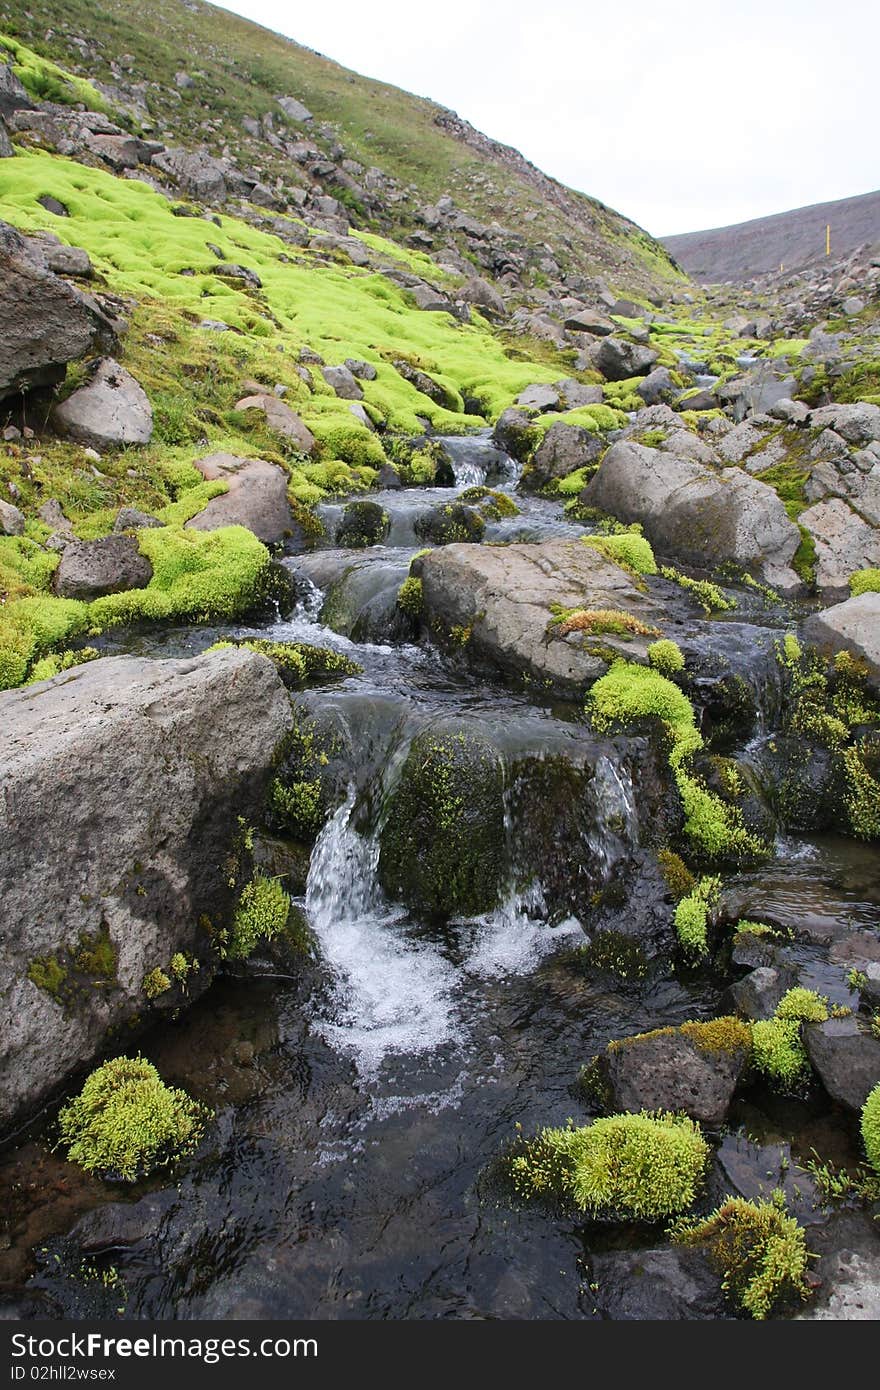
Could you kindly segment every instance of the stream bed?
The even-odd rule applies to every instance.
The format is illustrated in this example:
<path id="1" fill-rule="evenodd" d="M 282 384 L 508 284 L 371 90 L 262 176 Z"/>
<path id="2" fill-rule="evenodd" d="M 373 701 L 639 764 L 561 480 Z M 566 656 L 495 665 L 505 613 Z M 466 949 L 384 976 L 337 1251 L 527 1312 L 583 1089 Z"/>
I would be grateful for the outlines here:
<path id="1" fill-rule="evenodd" d="M 451 1318 L 582 1319 L 616 1316 L 592 1286 L 595 1257 L 660 1241 L 644 1229 L 580 1223 L 513 1206 L 493 1177 L 493 1164 L 518 1133 L 587 1116 L 577 1085 L 580 1069 L 613 1038 L 717 1014 L 725 1007 L 717 979 L 699 970 L 626 983 L 583 969 L 576 951 L 586 938 L 576 915 L 548 911 L 540 880 L 523 891 L 514 874 L 495 911 L 443 925 L 419 920 L 386 897 L 377 881 L 378 839 L 363 811 L 376 780 L 390 786 L 417 731 L 451 719 L 490 732 L 503 758 L 571 756 L 591 737 L 576 708 L 532 701 L 411 640 L 395 604 L 419 541 L 415 519 L 464 488 L 484 483 L 515 495 L 521 516 L 487 524 L 485 542 L 534 541 L 582 534 L 555 503 L 516 494 L 516 467 L 485 439 L 450 440 L 457 489 L 412 489 L 375 496 L 391 517 L 386 544 L 355 553 L 332 547 L 341 507 L 322 508 L 329 539 L 312 553 L 287 559 L 301 595 L 293 615 L 252 628 L 181 628 L 117 638 L 107 648 L 160 657 L 197 653 L 228 632 L 330 646 L 358 660 L 364 672 L 301 697 L 332 711 L 357 751 L 360 770 L 314 845 L 301 904 L 318 944 L 317 958 L 294 974 L 257 960 L 247 976 L 222 978 L 188 1012 L 151 1030 L 140 1045 L 165 1078 L 214 1107 L 217 1116 L 197 1154 L 174 1174 L 122 1190 L 91 1179 L 50 1151 L 39 1122 L 0 1158 L 0 1188 L 6 1220 L 0 1253 L 0 1285 L 69 1317 L 103 1315 L 148 1318 Z M 831 948 L 843 931 L 879 933 L 880 855 L 857 842 L 819 835 L 778 842 L 775 860 L 726 880 L 725 893 L 743 917 L 767 914 L 807 936 L 795 949 L 805 979 L 840 1003 L 848 996 Z M 757 1092 L 737 1101 L 730 1122 L 746 1144 L 786 1143 L 795 1162 L 819 1153 L 840 1163 L 856 1162 L 855 1131 L 823 1099 L 780 1104 Z M 621 844 L 638 840 L 637 792 L 622 762 L 609 755 L 595 785 L 590 847 L 612 873 Z M 757 628 L 769 645 L 792 615 L 764 611 L 747 594 L 734 619 L 694 625 L 691 642 L 754 655 Z M 512 812 L 508 829 L 512 863 L 521 849 Z"/>

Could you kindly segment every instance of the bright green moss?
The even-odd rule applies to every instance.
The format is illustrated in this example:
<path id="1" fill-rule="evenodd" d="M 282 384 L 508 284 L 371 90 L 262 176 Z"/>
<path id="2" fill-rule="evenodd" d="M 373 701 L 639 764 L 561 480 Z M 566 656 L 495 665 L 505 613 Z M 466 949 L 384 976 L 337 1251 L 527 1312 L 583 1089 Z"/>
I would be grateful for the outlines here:
<path id="1" fill-rule="evenodd" d="M 697 729 L 692 705 L 680 689 L 659 672 L 649 668 L 620 660 L 614 663 L 609 671 L 592 686 L 587 698 L 587 710 L 597 728 L 605 730 L 617 725 L 627 725 L 640 718 L 654 716 L 662 720 L 672 741 L 671 761 L 675 767 L 688 755 L 702 746 L 702 738 Z"/>
<path id="2" fill-rule="evenodd" d="M 573 471 L 562 478 L 554 481 L 546 490 L 550 493 L 568 498 L 576 497 L 586 486 L 595 472 L 595 468 L 591 466 L 586 466 Z"/>
<path id="3" fill-rule="evenodd" d="M 322 810 L 321 783 L 317 777 L 313 779 L 284 782 L 276 778 L 270 786 L 268 808 L 274 818 L 287 833 L 298 839 L 311 839 L 320 828 L 323 819 Z"/>
<path id="4" fill-rule="evenodd" d="M 258 874 L 246 885 L 241 894 L 223 954 L 228 959 L 239 960 L 249 957 L 261 939 L 271 940 L 285 929 L 291 904 L 278 879 L 265 877 Z"/>
<path id="5" fill-rule="evenodd" d="M 424 602 L 422 580 L 411 575 L 403 582 L 398 591 L 397 598 L 397 604 L 405 613 L 414 618 L 420 617 L 423 611 Z"/>
<path id="6" fill-rule="evenodd" d="M 60 1001 L 61 995 L 68 978 L 68 972 L 65 966 L 55 957 L 50 954 L 36 958 L 30 962 L 27 973 L 27 978 L 39 988 L 52 996 L 56 1001 Z"/>
<path id="7" fill-rule="evenodd" d="M 143 989 L 146 996 L 150 1001 L 171 989 L 171 981 L 166 973 L 159 967 L 154 967 L 145 977 L 143 983 Z"/>
<path id="8" fill-rule="evenodd" d="M 100 654 L 96 648 L 85 647 L 74 650 L 67 650 L 60 653 L 51 654 L 35 662 L 31 667 L 24 683 L 28 685 L 50 679 L 72 668 L 99 658 Z"/>
<path id="9" fill-rule="evenodd" d="M 659 571 L 663 577 L 675 583 L 695 597 L 707 613 L 732 610 L 736 607 L 735 600 L 727 598 L 718 586 L 706 580 L 696 580 L 684 575 L 673 567 L 664 567 Z"/>
<path id="10" fill-rule="evenodd" d="M 644 537 L 634 532 L 626 532 L 621 534 L 611 535 L 593 535 L 582 538 L 585 544 L 600 551 L 604 556 L 629 572 L 640 575 L 655 575 L 658 569 L 651 546 Z"/>
<path id="11" fill-rule="evenodd" d="M 773 1202 L 754 1202 L 741 1198 L 729 1198 L 705 1219 L 679 1223 L 671 1234 L 678 1243 L 706 1248 L 713 1262 L 722 1275 L 722 1287 L 736 1305 L 756 1320 L 764 1320 L 782 1303 L 805 1300 L 811 1291 L 806 1277 L 809 1257 L 804 1229 Z"/>
<path id="12" fill-rule="evenodd" d="M 107 926 L 103 925 L 100 930 L 93 933 L 82 933 L 74 955 L 74 962 L 77 969 L 93 981 L 97 980 L 110 981 L 116 978 L 118 958 L 118 949 L 111 939 Z"/>
<path id="13" fill-rule="evenodd" d="M 86 1170 L 113 1181 L 132 1181 L 191 1152 L 200 1139 L 211 1113 L 181 1090 L 165 1086 L 154 1066 L 141 1057 L 131 1058 L 122 1056 L 105 1063 L 89 1076 L 80 1094 L 64 1107 L 59 1116 L 60 1143 L 68 1150 L 68 1159 Z"/>
<path id="14" fill-rule="evenodd" d="M 104 112 L 118 120 L 121 114 L 104 99 L 92 84 L 42 57 L 16 39 L 0 34 L 0 61 L 6 62 L 11 58 L 14 72 L 30 95 L 37 100 L 66 105 L 84 104 L 88 110 Z"/>
<path id="15" fill-rule="evenodd" d="M 861 1133 L 868 1161 L 876 1172 L 880 1175 L 880 1082 L 869 1094 L 862 1109 L 860 1123 Z"/>
<path id="16" fill-rule="evenodd" d="M 684 952 L 691 957 L 705 956 L 708 951 L 708 926 L 710 914 L 717 903 L 720 890 L 720 879 L 713 877 L 702 877 L 690 894 L 679 901 L 674 914 L 674 925 L 679 942 Z"/>
<path id="17" fill-rule="evenodd" d="M 695 777 L 680 766 L 676 770 L 676 780 L 685 815 L 685 832 L 698 852 L 707 859 L 734 858 L 745 856 L 760 856 L 765 850 L 758 840 L 746 831 L 738 808 L 723 801 L 715 793 L 711 792 Z"/>
<path id="18" fill-rule="evenodd" d="M 591 433 L 597 434 L 625 427 L 626 423 L 625 406 L 619 406 L 616 400 L 609 404 L 601 403 L 579 407 L 570 411 L 566 411 L 562 417 L 557 413 L 541 415 L 531 422 L 534 429 L 542 436 L 554 424 L 559 423 L 561 419 L 567 424 L 585 429 Z M 639 400 L 640 407 L 645 403 Z"/>
<path id="19" fill-rule="evenodd" d="M 880 592 L 880 568 L 867 568 L 855 572 L 850 576 L 849 583 L 852 597 L 856 597 L 866 592 Z"/>
<path id="20" fill-rule="evenodd" d="M 47 589 L 59 561 L 58 553 L 47 551 L 27 536 L 13 537 L 0 536 L 0 601 L 5 602 L 30 595 L 37 591 Z"/>
<path id="21" fill-rule="evenodd" d="M 760 1020 L 752 1024 L 753 1053 L 752 1058 L 754 1068 L 776 1085 L 786 1089 L 793 1089 L 803 1082 L 809 1073 L 809 1062 L 800 1038 L 800 1023 L 796 1020 L 788 1020 L 775 1017 L 768 1020 Z"/>
<path id="22" fill-rule="evenodd" d="M 787 991 L 777 1006 L 774 1014 L 778 1019 L 805 1022 L 825 1022 L 828 1017 L 828 1000 L 814 991 L 801 987 L 796 987 Z"/>
<path id="23" fill-rule="evenodd" d="M 732 1053 L 743 1052 L 748 1056 L 751 1052 L 752 1043 L 751 1030 L 749 1024 L 733 1015 L 727 1015 L 704 1021 L 689 1021 L 681 1025 L 680 1032 L 691 1040 L 702 1051 L 710 1053 Z"/>
<path id="24" fill-rule="evenodd" d="M 281 642 L 264 639 L 241 638 L 224 640 L 215 643 L 209 650 L 238 647 L 265 656 L 272 661 L 288 686 L 297 686 L 312 678 L 327 676 L 349 676 L 361 674 L 362 668 L 356 661 L 331 648 L 296 642 Z"/>
<path id="25" fill-rule="evenodd" d="M 684 657 L 678 645 L 670 639 L 663 639 L 650 645 L 647 650 L 648 659 L 652 667 L 666 677 L 670 678 L 684 669 L 685 665 Z"/>
<path id="26" fill-rule="evenodd" d="M 143 529 L 138 534 L 139 547 L 153 565 L 153 576 L 146 588 L 113 594 L 94 600 L 89 607 L 89 618 L 98 629 L 140 621 L 168 620 L 209 621 L 231 619 L 259 605 L 267 595 L 271 561 L 267 548 L 245 527 L 231 526 L 208 532 L 170 527 Z"/>
<path id="27" fill-rule="evenodd" d="M 710 1151 L 698 1125 L 686 1117 L 665 1112 L 614 1115 L 581 1128 L 545 1129 L 511 1160 L 511 1174 L 516 1191 L 524 1198 L 549 1197 L 572 1203 L 580 1210 L 594 1214 L 652 1221 L 680 1213 L 691 1206 L 701 1185 Z"/>
<path id="28" fill-rule="evenodd" d="M 89 610 L 86 603 L 44 595 L 35 595 L 9 603 L 0 609 L 0 689 L 7 689 L 23 684 L 32 663 L 50 651 L 81 635 L 89 624 Z"/>

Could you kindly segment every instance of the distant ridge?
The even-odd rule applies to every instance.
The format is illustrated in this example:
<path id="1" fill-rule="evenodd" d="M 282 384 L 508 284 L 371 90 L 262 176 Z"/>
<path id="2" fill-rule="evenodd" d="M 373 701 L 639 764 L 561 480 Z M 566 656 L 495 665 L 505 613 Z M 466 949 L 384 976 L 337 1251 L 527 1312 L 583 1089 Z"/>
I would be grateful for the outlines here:
<path id="1" fill-rule="evenodd" d="M 864 244 L 880 241 L 880 190 L 861 195 L 800 208 L 726 227 L 661 237 L 661 242 L 684 270 L 698 280 L 709 283 L 740 282 L 778 270 L 781 264 L 788 270 L 796 270 L 821 262 L 825 256 L 826 226 L 831 226 L 831 253 L 836 259 Z"/>

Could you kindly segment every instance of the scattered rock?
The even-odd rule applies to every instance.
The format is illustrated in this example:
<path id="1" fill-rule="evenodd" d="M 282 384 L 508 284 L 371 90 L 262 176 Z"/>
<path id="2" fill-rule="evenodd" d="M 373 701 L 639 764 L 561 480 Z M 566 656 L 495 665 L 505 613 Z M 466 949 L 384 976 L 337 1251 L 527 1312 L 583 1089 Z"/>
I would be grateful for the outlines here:
<path id="1" fill-rule="evenodd" d="M 275 395 L 267 392 L 245 397 L 236 403 L 235 409 L 240 411 L 257 410 L 264 414 L 268 427 L 283 437 L 293 441 L 303 453 L 311 455 L 317 447 L 315 437 L 296 413 Z"/>
<path id="2" fill-rule="evenodd" d="M 101 361 L 90 382 L 76 391 L 53 410 L 53 420 L 59 431 L 80 442 L 99 449 L 114 448 L 124 445 L 145 445 L 151 440 L 153 429 L 153 412 L 147 397 L 138 382 L 112 358 L 106 358 Z"/>
<path id="3" fill-rule="evenodd" d="M 115 519 L 113 529 L 114 533 L 122 533 L 127 531 L 145 528 L 157 528 L 163 525 L 160 520 L 144 512 L 132 507 L 121 507 Z"/>
<path id="4" fill-rule="evenodd" d="M 203 510 L 185 524 L 189 528 L 208 531 L 231 525 L 240 525 L 253 532 L 264 544 L 274 545 L 299 532 L 291 511 L 287 490 L 287 476 L 278 465 L 259 459 L 245 459 L 223 453 L 216 453 L 204 457 L 194 465 L 206 480 L 221 479 L 228 482 L 228 490 L 209 501 Z"/>
<path id="5" fill-rule="evenodd" d="M 655 368 L 648 373 L 635 389 L 645 402 L 649 406 L 673 400 L 678 393 L 678 389 L 673 381 L 668 369 L 662 366 Z"/>
<path id="6" fill-rule="evenodd" d="M 55 592 L 62 597 L 89 601 L 102 595 L 146 587 L 153 575 L 151 562 L 140 553 L 136 541 L 127 535 L 106 536 L 93 541 L 75 541 L 68 544 L 63 551 L 54 579 Z"/>
<path id="7" fill-rule="evenodd" d="M 296 123 L 306 123 L 313 120 L 313 115 L 305 105 L 292 96 L 280 96 L 275 99 L 288 118 Z"/>
<path id="8" fill-rule="evenodd" d="M 324 379 L 341 399 L 352 401 L 359 401 L 363 399 L 364 393 L 353 373 L 345 366 L 328 366 L 321 369 Z"/>
<path id="9" fill-rule="evenodd" d="M 371 381 L 377 379 L 377 370 L 374 365 L 365 361 L 359 359 L 347 358 L 343 364 L 345 369 L 353 376 L 361 380 Z"/>
<path id="10" fill-rule="evenodd" d="M 25 526 L 25 519 L 23 513 L 15 506 L 0 499 L 0 534 L 7 536 L 19 536 L 24 534 Z"/>
<path id="11" fill-rule="evenodd" d="M 639 376 L 646 376 L 651 370 L 658 358 L 658 353 L 650 348 L 610 336 L 602 339 L 593 354 L 593 360 L 596 367 L 609 381 L 617 381 Z"/>
<path id="12" fill-rule="evenodd" d="M 533 455 L 523 478 L 523 488 L 532 491 L 539 491 L 555 479 L 559 479 L 580 468 L 597 462 L 604 449 L 604 442 L 600 436 L 580 427 L 558 422 L 548 429 L 540 445 Z"/>
<path id="13" fill-rule="evenodd" d="M 523 409 L 539 413 L 558 410 L 561 404 L 559 392 L 555 387 L 540 384 L 534 384 L 525 388 L 516 399 L 516 405 Z"/>

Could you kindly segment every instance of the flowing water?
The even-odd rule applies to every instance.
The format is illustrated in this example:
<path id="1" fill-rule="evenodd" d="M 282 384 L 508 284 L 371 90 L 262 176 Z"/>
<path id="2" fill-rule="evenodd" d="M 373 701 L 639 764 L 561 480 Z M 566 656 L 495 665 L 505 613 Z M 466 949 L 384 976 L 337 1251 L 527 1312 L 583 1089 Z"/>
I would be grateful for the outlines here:
<path id="1" fill-rule="evenodd" d="M 419 543 L 413 522 L 451 490 L 410 489 L 379 497 L 392 520 L 387 544 L 358 552 L 336 550 L 331 541 L 341 508 L 322 508 L 330 539 L 323 548 L 288 560 L 301 596 L 293 616 L 235 632 L 331 646 L 356 658 L 364 673 L 298 697 L 305 709 L 320 707 L 336 721 L 352 757 L 338 807 L 316 840 L 301 903 L 318 943 L 317 960 L 291 975 L 266 962 L 244 978 L 221 980 L 181 1018 L 156 1028 L 143 1045 L 165 1077 L 213 1105 L 217 1117 L 198 1154 L 169 1181 L 159 1177 L 130 1192 L 101 1186 L 47 1151 L 38 1129 L 0 1162 L 0 1189 L 10 1214 L 8 1248 L 0 1253 L 0 1279 L 19 1283 L 39 1265 L 32 1282 L 73 1317 L 124 1306 L 127 1317 L 591 1318 L 590 1256 L 611 1241 L 651 1240 L 513 1208 L 493 1179 L 493 1163 L 517 1134 L 585 1114 L 576 1086 L 579 1069 L 612 1038 L 718 1012 L 720 989 L 706 976 L 658 977 L 628 984 L 584 971 L 573 951 L 585 938 L 577 913 L 560 906 L 549 871 L 524 879 L 518 868 L 534 849 L 512 770 L 560 756 L 577 768 L 590 755 L 592 774 L 570 854 L 590 862 L 598 882 L 611 883 L 622 860 L 639 851 L 639 793 L 629 761 L 611 745 L 597 758 L 594 740 L 575 709 L 534 704 L 411 641 L 395 599 Z M 442 925 L 419 920 L 383 894 L 377 875 L 382 814 L 415 735 L 450 721 L 486 735 L 504 766 L 506 886 L 494 912 Z M 776 862 L 726 885 L 736 910 L 812 927 L 800 956 L 821 984 L 829 979 L 827 943 L 834 925 L 877 932 L 880 898 L 876 853 L 843 840 L 780 842 Z M 746 595 L 735 622 L 689 624 L 678 634 L 711 670 L 721 659 L 746 675 L 770 724 L 779 700 L 772 650 L 774 616 L 760 615 Z M 485 439 L 449 440 L 458 490 L 485 482 L 513 493 L 517 468 Z M 581 533 L 555 503 L 516 496 L 522 515 L 487 527 L 487 540 L 538 540 Z M 202 649 L 218 638 L 219 629 L 177 629 L 127 639 L 127 649 L 168 657 Z M 104 1288 L 88 1261 L 99 1271 L 112 1265 L 125 1287 Z M 85 1214 L 75 1243 L 64 1234 Z"/>

